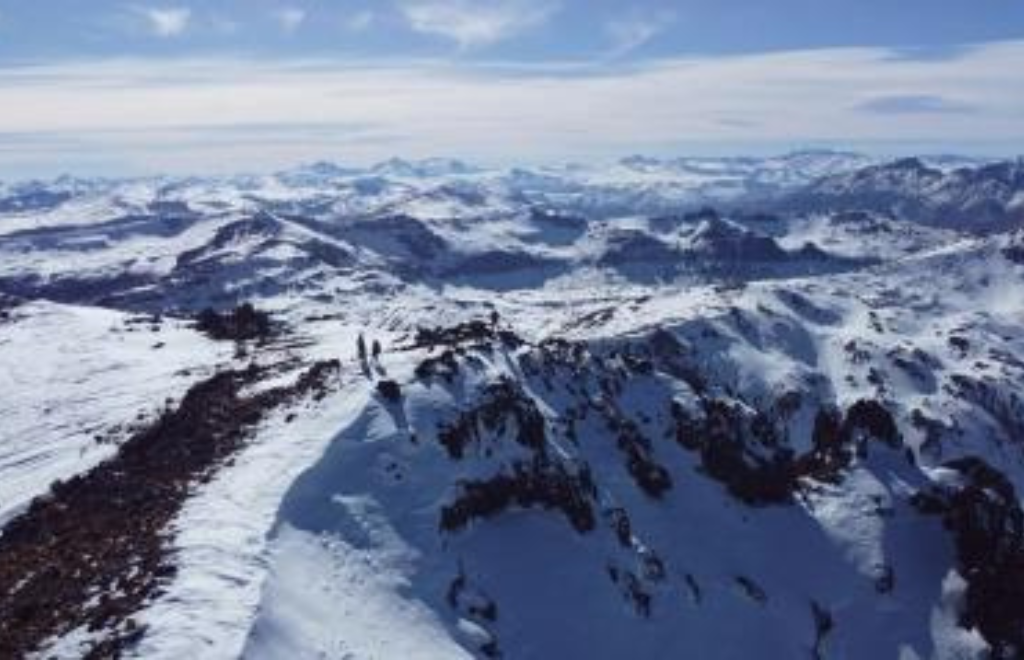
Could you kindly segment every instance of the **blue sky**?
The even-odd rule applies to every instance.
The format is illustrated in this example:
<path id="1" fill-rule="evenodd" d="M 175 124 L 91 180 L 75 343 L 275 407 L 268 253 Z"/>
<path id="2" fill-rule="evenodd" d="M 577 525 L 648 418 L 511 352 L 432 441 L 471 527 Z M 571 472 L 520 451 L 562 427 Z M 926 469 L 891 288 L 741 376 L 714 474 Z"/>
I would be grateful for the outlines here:
<path id="1" fill-rule="evenodd" d="M 827 146 L 896 153 L 954 151 L 1007 155 L 1024 152 L 1024 81 L 1024 3 L 1020 0 L 675 0 L 183 0 L 122 2 L 97 0 L 0 0 L 0 176 L 72 172 L 225 171 L 275 168 L 314 158 L 359 162 L 391 156 L 453 155 L 488 161 L 559 160 L 614 157 L 631 153 L 750 153 Z"/>
<path id="2" fill-rule="evenodd" d="M 684 54 L 721 54 L 852 46 L 885 46 L 943 53 L 967 44 L 1024 38 L 1024 3 L 1017 0 L 674 0 L 354 0 L 206 0 L 159 2 L 123 2 L 107 0 L 0 0 L 0 57 L 7 61 L 65 58 L 243 53 L 268 57 L 351 55 L 387 58 L 449 56 L 461 45 L 460 58 L 530 61 L 600 57 L 629 45 L 628 58 L 663 57 Z"/>

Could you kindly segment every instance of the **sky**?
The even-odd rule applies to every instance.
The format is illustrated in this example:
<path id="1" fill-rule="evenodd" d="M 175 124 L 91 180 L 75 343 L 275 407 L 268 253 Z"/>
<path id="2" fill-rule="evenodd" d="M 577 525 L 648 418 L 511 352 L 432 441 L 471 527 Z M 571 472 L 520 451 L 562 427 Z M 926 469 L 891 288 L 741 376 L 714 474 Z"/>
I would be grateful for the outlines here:
<path id="1" fill-rule="evenodd" d="M 1003 156 L 1024 154 L 1024 0 L 378 0 L 0 0 L 0 177 L 266 171 L 317 160 L 361 164 L 389 158 L 456 157 L 487 163 L 558 162 L 615 158 L 637 153 L 656 156 L 778 153 L 803 148 L 835 148 L 896 155 L 949 152 Z"/>

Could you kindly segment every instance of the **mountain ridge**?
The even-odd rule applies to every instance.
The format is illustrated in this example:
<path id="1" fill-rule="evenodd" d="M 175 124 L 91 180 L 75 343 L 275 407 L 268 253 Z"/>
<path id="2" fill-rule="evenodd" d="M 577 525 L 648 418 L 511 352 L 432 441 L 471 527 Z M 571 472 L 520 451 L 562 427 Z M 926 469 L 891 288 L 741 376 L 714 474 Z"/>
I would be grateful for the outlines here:
<path id="1" fill-rule="evenodd" d="M 0 210 L 0 474 L 0 557 L 0 620 L 36 620 L 15 635 L 0 625 L 0 647 L 63 659 L 115 652 L 139 658 L 588 657 L 856 657 L 1015 658 L 1022 648 L 1024 440 L 1024 255 L 1015 203 L 1020 163 L 938 167 L 924 159 L 863 164 L 853 155 L 809 153 L 784 159 L 634 160 L 602 167 L 489 170 L 446 160 L 390 162 L 373 172 L 322 163 L 273 175 L 37 184 Z M 104 505 L 129 509 L 161 503 L 160 520 L 142 535 L 129 516 L 74 514 L 74 501 L 89 502 L 119 481 L 153 488 L 157 501 L 127 492 Z M 882 187 L 893 196 L 871 206 L 861 193 Z M 87 563 L 101 544 L 106 560 Z"/>

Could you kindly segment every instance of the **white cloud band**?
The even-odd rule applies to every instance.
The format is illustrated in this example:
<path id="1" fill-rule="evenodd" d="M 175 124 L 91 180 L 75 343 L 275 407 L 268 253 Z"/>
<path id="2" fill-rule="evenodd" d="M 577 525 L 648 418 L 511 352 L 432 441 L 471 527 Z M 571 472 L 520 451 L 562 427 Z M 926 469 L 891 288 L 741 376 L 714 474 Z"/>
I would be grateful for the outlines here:
<path id="1" fill-rule="evenodd" d="M 478 66 L 423 62 L 364 65 L 335 61 L 306 61 L 287 64 L 233 60 L 150 61 L 142 60 L 0 68 L 0 117 L 9 169 L 28 159 L 54 158 L 53 168 L 61 167 L 61 155 L 52 148 L 54 134 L 92 141 L 88 149 L 111 160 L 142 161 L 152 168 L 204 171 L 215 165 L 224 169 L 280 166 L 304 158 L 374 159 L 394 154 L 414 156 L 445 154 L 472 158 L 529 160 L 648 151 L 684 150 L 687 144 L 832 141 L 859 142 L 917 141 L 924 145 L 995 143 L 1019 149 L 1024 138 L 1024 90 L 1017 79 L 1017 65 L 1024 60 L 1024 42 L 1004 42 L 975 47 L 946 60 L 913 60 L 884 49 L 840 49 L 741 56 L 675 59 L 608 70 L 576 66 Z M 216 154 L 181 139 L 192 127 L 224 132 Z M 323 127 L 315 140 L 299 137 L 285 148 L 288 126 Z M 970 108 L 970 112 L 949 112 L 948 107 Z M 67 152 L 64 163 L 74 163 L 75 153 Z"/>

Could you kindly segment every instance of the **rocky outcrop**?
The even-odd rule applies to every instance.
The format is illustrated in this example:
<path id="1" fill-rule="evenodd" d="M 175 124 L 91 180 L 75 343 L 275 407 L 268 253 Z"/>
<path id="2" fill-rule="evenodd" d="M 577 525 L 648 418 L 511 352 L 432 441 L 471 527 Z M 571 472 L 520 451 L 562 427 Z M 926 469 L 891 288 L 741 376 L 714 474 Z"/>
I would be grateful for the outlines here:
<path id="1" fill-rule="evenodd" d="M 1024 265 L 1024 229 L 1019 229 L 1008 237 L 1007 243 L 1003 249 L 1003 253 L 1006 258 L 1015 263 Z"/>
<path id="2" fill-rule="evenodd" d="M 486 348 L 492 340 L 498 340 L 507 347 L 516 347 L 523 343 L 521 339 L 513 333 L 499 328 L 496 323 L 490 323 L 480 320 L 475 320 L 456 325 L 437 327 L 424 327 L 418 328 L 411 348 L 427 348 L 431 350 L 438 347 L 454 349 L 467 347 L 472 348 Z"/>
<path id="3" fill-rule="evenodd" d="M 504 379 L 485 388 L 481 395 L 480 402 L 474 408 L 459 415 L 452 423 L 444 425 L 438 430 L 438 440 L 446 449 L 450 457 L 458 459 L 463 457 L 468 447 L 481 445 L 483 438 L 481 430 L 500 436 L 506 430 L 510 423 L 514 424 L 514 439 L 518 444 L 535 452 L 544 453 L 546 435 L 544 418 L 533 401 L 512 381 Z"/>
<path id="4" fill-rule="evenodd" d="M 400 384 L 392 380 L 382 380 L 377 383 L 376 388 L 379 395 L 385 400 L 392 403 L 396 403 L 400 401 L 402 396 L 402 393 Z"/>
<path id="5" fill-rule="evenodd" d="M 592 503 L 597 492 L 589 470 L 583 466 L 571 470 L 561 463 L 538 455 L 533 460 L 516 462 L 507 470 L 485 480 L 463 481 L 459 483 L 455 500 L 441 509 L 440 528 L 446 531 L 458 531 L 474 519 L 492 517 L 514 506 L 527 509 L 536 507 L 561 511 L 573 528 L 580 533 L 591 531 L 596 526 Z"/>
<path id="6" fill-rule="evenodd" d="M 993 659 L 1008 660 L 1024 657 L 1024 516 L 1015 489 L 1005 476 L 978 458 L 966 458 L 947 463 L 945 467 L 956 472 L 961 479 L 954 485 L 936 486 L 915 496 L 914 502 L 919 510 L 927 514 L 940 516 L 954 543 L 958 573 L 968 584 L 959 623 L 965 628 L 976 628 L 990 645 Z"/>
<path id="7" fill-rule="evenodd" d="M 258 310 L 250 303 L 245 303 L 228 312 L 220 313 L 208 307 L 198 314 L 195 326 L 197 330 L 216 340 L 227 341 L 241 341 L 263 339 L 268 338 L 272 333 L 273 328 L 270 317 L 266 312 Z"/>
<path id="8" fill-rule="evenodd" d="M 616 445 L 626 458 L 626 468 L 636 484 L 648 495 L 654 498 L 659 498 L 672 487 L 673 482 L 670 474 L 666 468 L 658 463 L 653 457 L 651 441 L 643 436 L 636 424 L 629 420 L 617 425 L 616 434 Z"/>
<path id="9" fill-rule="evenodd" d="M 684 447 L 700 454 L 702 470 L 710 477 L 723 483 L 731 494 L 750 505 L 780 504 L 789 502 L 804 478 L 837 482 L 856 456 L 867 455 L 870 442 L 877 442 L 892 449 L 901 449 L 903 440 L 892 415 L 882 404 L 872 400 L 860 400 L 851 405 L 845 415 L 835 408 L 823 407 L 816 414 L 812 437 L 812 450 L 798 456 L 780 437 L 778 413 L 770 411 L 754 411 L 734 402 L 721 399 L 703 399 L 703 417 L 694 417 L 678 404 L 673 404 L 671 412 L 676 422 L 676 440 Z"/>
<path id="10" fill-rule="evenodd" d="M 217 467 L 243 447 L 253 427 L 274 410 L 307 397 L 322 397 L 340 366 L 335 360 L 312 365 L 293 385 L 274 388 L 246 397 L 242 390 L 270 374 L 261 368 L 222 372 L 192 387 L 177 408 L 166 412 L 151 425 L 135 432 L 111 459 L 87 473 L 53 485 L 49 494 L 34 501 L 26 512 L 9 522 L 0 537 L 0 658 L 25 658 L 47 640 L 81 628 L 96 637 L 84 658 L 116 658 L 145 633 L 131 617 L 176 571 L 169 553 L 168 525 L 183 505 L 193 486 L 210 478 Z"/>

